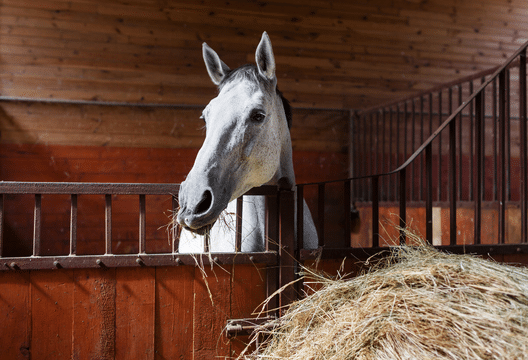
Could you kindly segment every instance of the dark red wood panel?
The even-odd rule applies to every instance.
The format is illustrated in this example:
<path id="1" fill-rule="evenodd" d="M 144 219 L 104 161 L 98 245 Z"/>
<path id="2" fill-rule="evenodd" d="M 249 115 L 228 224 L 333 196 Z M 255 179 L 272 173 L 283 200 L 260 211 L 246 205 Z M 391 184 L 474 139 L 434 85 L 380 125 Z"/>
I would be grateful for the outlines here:
<path id="1" fill-rule="evenodd" d="M 121 268 L 116 270 L 116 294 L 115 305 L 116 319 L 115 326 L 116 336 L 115 355 L 116 359 L 154 359 L 155 283 L 155 268 Z"/>
<path id="2" fill-rule="evenodd" d="M 72 354 L 74 359 L 98 359 L 105 360 L 114 359 L 115 351 L 115 334 L 116 314 L 115 310 L 116 290 L 115 269 L 79 269 L 74 271 L 74 302 L 72 339 L 73 343 Z"/>
<path id="3" fill-rule="evenodd" d="M 156 326 L 155 330 L 156 336 L 155 340 L 156 356 L 160 359 L 192 359 L 193 348 L 192 347 L 194 335 L 193 333 L 194 327 L 193 317 L 194 315 L 194 279 L 195 271 L 194 267 L 184 266 L 172 267 L 157 268 L 156 272 Z"/>
<path id="4" fill-rule="evenodd" d="M 71 357 L 72 341 L 73 315 L 73 295 L 74 291 L 73 270 L 57 270 L 53 271 L 36 271 L 31 273 L 31 313 L 32 317 L 31 328 L 31 358 L 38 359 L 46 359 L 52 360 Z"/>
<path id="5" fill-rule="evenodd" d="M 31 313 L 30 290 L 29 272 L 19 272 L 15 273 L 7 272 L 0 272 L 0 339 L 1 357 L 8 359 L 21 360 L 30 358 Z"/>

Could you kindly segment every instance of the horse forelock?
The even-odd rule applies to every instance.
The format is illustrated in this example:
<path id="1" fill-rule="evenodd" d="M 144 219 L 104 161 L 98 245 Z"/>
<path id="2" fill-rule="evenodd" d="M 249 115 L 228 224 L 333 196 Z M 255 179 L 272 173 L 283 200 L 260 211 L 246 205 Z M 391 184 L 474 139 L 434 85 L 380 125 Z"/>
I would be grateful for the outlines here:
<path id="1" fill-rule="evenodd" d="M 220 91 L 225 85 L 234 81 L 241 80 L 247 80 L 252 82 L 256 85 L 261 86 L 269 90 L 272 85 L 271 81 L 266 79 L 260 75 L 256 66 L 252 64 L 247 64 L 235 69 L 229 71 L 222 80 L 218 87 Z M 282 93 L 276 85 L 275 90 L 276 94 L 279 96 L 282 102 L 288 126 L 289 129 L 291 129 L 292 123 L 292 109 L 290 104 L 288 100 L 284 97 Z"/>

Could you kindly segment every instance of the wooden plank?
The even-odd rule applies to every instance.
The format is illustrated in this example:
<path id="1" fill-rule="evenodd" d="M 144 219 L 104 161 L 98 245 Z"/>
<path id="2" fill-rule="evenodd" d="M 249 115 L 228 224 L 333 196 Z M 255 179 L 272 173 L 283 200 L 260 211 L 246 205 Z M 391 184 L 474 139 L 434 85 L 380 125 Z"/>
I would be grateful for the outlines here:
<path id="1" fill-rule="evenodd" d="M 121 359 L 154 359 L 155 301 L 155 268 L 123 268 L 121 269 L 116 269 L 116 297 L 115 302 L 116 320 L 115 324 L 116 330 L 115 353 L 115 357 Z"/>
<path id="2" fill-rule="evenodd" d="M 73 279 L 73 270 L 55 270 L 51 271 L 39 271 L 31 272 L 30 280 L 31 286 L 31 313 L 32 317 L 31 332 L 31 342 L 30 346 L 32 358 L 47 359 L 71 358 L 72 345 L 73 301 L 74 286 Z"/>
<path id="3" fill-rule="evenodd" d="M 231 305 L 230 319 L 236 319 L 253 318 L 257 316 L 256 314 L 261 310 L 259 306 L 266 298 L 266 272 L 265 267 L 257 264 L 250 264 L 248 265 L 239 265 L 231 267 L 231 293 L 230 297 Z M 235 357 L 243 351 L 246 347 L 249 339 L 246 337 L 236 337 L 230 341 L 231 350 L 230 355 Z M 266 317 L 266 314 L 261 315 Z"/>
<path id="4" fill-rule="evenodd" d="M 2 349 L 2 357 L 9 359 L 28 359 L 30 354 L 31 318 L 30 289 L 29 272 L 0 272 L 0 317 L 1 321 L 0 334 L 0 346 Z"/>
<path id="5" fill-rule="evenodd" d="M 223 333 L 223 329 L 230 314 L 230 297 L 225 294 L 229 294 L 231 275 L 223 269 L 216 265 L 213 269 L 202 265 L 202 269 L 196 268 L 195 271 L 194 290 L 193 307 L 193 325 L 192 358 L 196 359 L 200 359 L 230 356 L 228 341 Z M 200 262 L 199 257 L 196 261 Z M 231 267 L 227 265 L 228 270 Z"/>
<path id="6" fill-rule="evenodd" d="M 194 267 L 186 266 L 167 268 L 165 267 L 156 269 L 156 299 L 155 318 L 156 322 L 155 327 L 155 347 L 156 355 L 163 359 L 192 359 L 193 351 L 191 344 L 193 344 L 193 315 L 194 293 Z"/>
<path id="7" fill-rule="evenodd" d="M 73 330 L 72 336 L 73 346 L 73 359 L 114 359 L 115 354 L 116 318 L 116 290 L 115 269 L 79 269 L 74 271 L 74 280 L 75 284 L 74 297 Z"/>

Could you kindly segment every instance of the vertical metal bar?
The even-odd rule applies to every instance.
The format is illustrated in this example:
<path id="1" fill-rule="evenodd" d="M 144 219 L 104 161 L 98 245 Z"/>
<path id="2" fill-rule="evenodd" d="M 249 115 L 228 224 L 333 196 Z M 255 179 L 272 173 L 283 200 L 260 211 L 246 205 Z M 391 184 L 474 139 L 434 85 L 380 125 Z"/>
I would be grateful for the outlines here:
<path id="1" fill-rule="evenodd" d="M 399 173 L 400 198 L 399 200 L 400 208 L 400 243 L 401 245 L 405 244 L 406 240 L 405 230 L 406 226 L 406 168 L 403 168 Z"/>
<path id="2" fill-rule="evenodd" d="M 520 156 L 521 164 L 521 189 L 520 193 L 521 197 L 521 242 L 526 243 L 528 242 L 528 171 L 527 120 L 527 73 L 526 68 L 527 64 L 526 55 L 526 48 L 520 53 L 519 88 L 520 106 L 519 110 L 520 130 L 521 135 L 520 136 L 521 152 Z"/>
<path id="3" fill-rule="evenodd" d="M 411 127 L 412 131 L 411 142 L 411 150 L 410 148 L 411 153 L 413 153 L 415 149 L 415 128 L 416 130 L 415 121 L 415 102 L 413 98 L 412 102 L 412 106 Z M 411 194 L 410 196 L 411 200 L 415 200 L 415 187 L 416 169 L 415 167 L 416 161 L 413 161 L 411 165 L 412 166 L 411 187 Z"/>
<path id="4" fill-rule="evenodd" d="M 325 236 L 324 238 L 325 230 L 325 184 L 321 182 L 318 186 L 318 228 L 319 246 L 325 246 Z"/>
<path id="5" fill-rule="evenodd" d="M 499 101 L 499 145 L 500 172 L 499 182 L 499 243 L 504 243 L 505 239 L 505 212 L 506 190 L 506 160 L 505 151 L 506 144 L 505 140 L 506 116 L 506 107 L 505 102 L 506 98 L 505 94 L 506 94 L 505 88 L 506 84 L 506 73 L 504 69 L 499 75 L 499 95 L 498 93 Z"/>
<path id="6" fill-rule="evenodd" d="M 433 222 L 432 218 L 433 198 L 433 188 L 432 165 L 432 142 L 425 149 L 426 176 L 426 241 L 432 244 L 433 236 Z"/>
<path id="7" fill-rule="evenodd" d="M 266 240 L 266 251 L 277 251 L 277 264 L 267 267 L 266 272 L 266 286 L 267 298 L 270 298 L 273 293 L 278 289 L 279 277 L 278 271 L 279 259 L 278 244 L 279 246 L 279 222 L 278 199 L 278 192 L 276 195 L 266 196 Z M 275 295 L 267 304 L 267 311 L 274 315 L 275 308 L 276 310 L 278 306 L 278 299 Z"/>
<path id="8" fill-rule="evenodd" d="M 178 201 L 176 195 L 172 195 L 171 197 L 172 207 L 172 219 L 173 219 L 171 224 L 172 228 L 171 230 L 172 242 L 172 253 L 177 253 L 179 248 L 179 243 L 181 231 L 181 227 L 179 225 L 176 220 L 178 205 Z"/>
<path id="9" fill-rule="evenodd" d="M 506 128 L 506 174 L 506 201 L 511 200 L 511 120 L 510 93 L 511 90 L 510 85 L 510 71 L 506 69 L 505 95 L 505 108 L 506 114 L 505 118 Z"/>
<path id="10" fill-rule="evenodd" d="M 492 125 L 493 146 L 492 144 L 493 150 L 493 191 L 492 200 L 497 202 L 498 196 L 498 168 L 497 155 L 498 157 L 497 150 L 497 137 L 498 139 L 497 130 L 498 121 L 497 116 L 497 79 L 493 79 L 492 92 L 492 121 L 493 127 Z"/>
<path id="11" fill-rule="evenodd" d="M 419 185 L 419 201 L 422 201 L 424 198 L 423 176 L 424 164 L 424 156 L 422 155 L 421 154 L 420 158 L 419 177 L 418 175 L 419 182 L 418 187 Z M 420 98 L 420 144 L 424 144 L 424 98 L 422 95 Z"/>
<path id="12" fill-rule="evenodd" d="M 70 255 L 77 255 L 77 214 L 78 210 L 77 206 L 78 194 L 71 194 L 71 203 L 70 226 Z"/>
<path id="13" fill-rule="evenodd" d="M 388 154 L 387 152 L 388 160 L 388 166 L 387 171 L 392 171 L 393 169 L 392 161 L 393 155 L 393 108 L 391 108 L 393 107 L 389 108 L 389 133 Z M 387 179 L 387 192 L 388 200 L 393 200 L 392 191 L 392 176 L 388 176 Z M 396 196 L 396 194 L 394 194 L 394 199 Z"/>
<path id="14" fill-rule="evenodd" d="M 379 247 L 379 178 L 380 177 L 376 176 L 371 178 L 372 184 L 372 195 L 371 193 L 372 201 L 372 247 Z"/>
<path id="15" fill-rule="evenodd" d="M 470 201 L 474 200 L 474 171 L 473 173 L 474 165 L 474 105 L 475 103 L 473 99 L 469 106 L 469 110 L 470 114 L 469 119 L 469 143 L 470 141 L 469 150 L 469 198 Z M 473 81 L 469 81 L 470 94 L 473 94 Z"/>
<path id="16" fill-rule="evenodd" d="M 442 201 L 442 186 L 443 182 L 442 180 L 443 176 L 442 165 L 442 131 L 438 136 L 438 176 L 437 199 L 438 201 Z M 438 128 L 442 123 L 443 110 L 442 107 L 442 91 L 439 91 L 438 96 Z"/>
<path id="17" fill-rule="evenodd" d="M 294 208 L 295 204 L 293 191 L 289 190 L 282 190 L 279 194 L 280 201 L 279 202 L 280 233 L 279 248 L 279 289 L 295 280 L 295 266 L 296 260 L 294 256 L 295 241 L 294 228 Z M 279 293 L 279 307 L 285 310 L 285 307 L 296 300 L 295 287 L 289 286 Z"/>
<path id="18" fill-rule="evenodd" d="M 0 259 L 3 255 L 4 239 L 4 195 L 0 193 Z"/>
<path id="19" fill-rule="evenodd" d="M 297 257 L 301 248 L 302 249 L 304 245 L 304 185 L 297 185 L 297 195 L 296 193 L 297 199 L 297 251 Z"/>
<path id="20" fill-rule="evenodd" d="M 42 194 L 35 194 L 34 213 L 33 241 L 33 256 L 41 256 L 41 204 Z"/>
<path id="21" fill-rule="evenodd" d="M 386 118 L 385 109 L 383 109 L 382 112 L 382 127 L 383 131 L 382 136 L 382 144 L 381 142 L 382 150 L 381 171 L 382 172 L 386 172 L 386 161 L 385 156 L 386 150 L 385 152 L 386 136 L 385 137 L 386 130 Z M 382 181 L 382 186 L 384 189 L 384 184 Z M 379 134 L 378 137 L 379 139 Z"/>
<path id="22" fill-rule="evenodd" d="M 243 196 L 240 197 L 236 199 L 236 224 L 235 245 L 235 252 L 241 252 L 242 232 L 243 210 Z"/>
<path id="23" fill-rule="evenodd" d="M 459 183 L 458 192 L 458 200 L 462 200 L 463 198 L 462 192 L 463 188 L 463 159 L 464 161 L 463 152 L 463 111 L 461 111 L 459 116 L 458 125 L 458 145 L 459 155 L 458 178 L 458 185 Z M 458 106 L 462 105 L 462 84 L 460 84 L 458 88 Z"/>
<path id="24" fill-rule="evenodd" d="M 449 198 L 450 208 L 450 245 L 456 245 L 457 228 L 456 217 L 456 213 L 457 205 L 456 207 L 457 195 L 457 179 L 456 174 L 457 170 L 456 163 L 456 123 L 457 117 L 449 124 L 449 192 L 450 200 Z M 460 118 L 457 120 L 460 121 Z"/>
<path id="25" fill-rule="evenodd" d="M 139 253 L 142 254 L 146 253 L 146 194 L 140 194 L 139 197 L 139 236 L 138 234 L 139 240 Z"/>
<path id="26" fill-rule="evenodd" d="M 350 247 L 351 243 L 350 244 L 351 221 L 351 181 L 347 179 L 344 183 L 344 208 L 343 206 L 344 214 L 344 239 L 343 243 L 344 247 Z"/>
<path id="27" fill-rule="evenodd" d="M 112 254 L 112 198 L 110 194 L 106 194 L 105 197 L 105 254 Z"/>
<path id="28" fill-rule="evenodd" d="M 482 161 L 483 133 L 482 129 L 483 123 L 483 93 L 479 92 L 476 96 L 475 101 L 475 144 L 476 162 L 475 177 L 476 181 L 475 188 L 475 205 L 474 228 L 474 244 L 480 244 L 481 234 L 482 206 L 482 198 L 483 166 Z"/>
<path id="29" fill-rule="evenodd" d="M 395 153 L 396 155 L 396 159 L 394 167 L 398 167 L 400 164 L 400 123 L 401 119 L 400 114 L 400 107 L 398 103 L 396 106 L 396 149 Z M 395 180 L 394 185 L 395 197 L 397 196 L 398 192 L 398 182 L 399 181 Z M 392 167 L 391 170 L 392 172 Z"/>
<path id="30" fill-rule="evenodd" d="M 486 126 L 486 87 L 482 90 L 481 105 L 481 147 L 481 153 L 482 171 L 480 175 L 478 175 L 482 177 L 481 182 L 481 197 L 484 202 L 485 199 L 485 178 L 484 173 L 486 166 L 485 158 L 486 150 L 486 130 L 485 132 Z M 481 77 L 481 86 L 485 81 L 485 77 Z"/>

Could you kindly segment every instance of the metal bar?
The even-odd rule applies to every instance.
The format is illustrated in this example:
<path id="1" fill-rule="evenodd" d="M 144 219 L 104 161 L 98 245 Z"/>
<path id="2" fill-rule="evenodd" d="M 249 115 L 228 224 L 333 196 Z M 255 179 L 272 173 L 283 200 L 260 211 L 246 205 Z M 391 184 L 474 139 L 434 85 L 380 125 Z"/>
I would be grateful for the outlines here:
<path id="1" fill-rule="evenodd" d="M 387 157 L 388 161 L 386 165 L 387 167 L 387 172 L 393 171 L 392 162 L 392 158 L 393 154 L 392 149 L 392 134 L 393 130 L 392 127 L 393 109 L 389 107 L 388 111 L 389 121 L 388 133 L 389 132 L 388 136 L 388 140 L 387 147 L 388 145 L 387 153 Z M 392 176 L 385 177 L 386 189 L 386 200 L 393 200 L 392 194 L 392 190 L 391 186 L 392 180 Z"/>
<path id="2" fill-rule="evenodd" d="M 425 150 L 426 176 L 426 241 L 432 244 L 433 236 L 433 223 L 432 218 L 433 196 L 433 192 L 432 161 L 432 143 L 429 143 Z"/>
<path id="3" fill-rule="evenodd" d="M 275 258 L 275 265 L 279 264 L 279 206 L 278 204 L 279 198 L 276 191 L 275 194 L 271 196 L 266 196 L 266 240 L 266 251 L 270 252 L 271 251 L 276 253 Z M 268 314 L 273 315 L 278 307 L 278 299 L 276 296 L 272 297 L 270 296 L 278 289 L 279 275 L 277 266 L 271 266 L 266 269 L 266 298 L 270 299 L 267 305 L 266 310 Z"/>
<path id="4" fill-rule="evenodd" d="M 469 179 L 469 199 L 470 201 L 474 200 L 474 173 L 473 175 L 474 164 L 474 113 L 473 109 L 474 105 L 474 99 L 472 99 L 469 108 L 469 125 L 468 123 L 469 129 L 469 150 L 468 154 L 469 158 L 469 173 L 468 171 Z M 471 94 L 473 94 L 473 80 L 469 84 L 469 89 Z"/>
<path id="5" fill-rule="evenodd" d="M 424 158 L 422 155 L 420 158 L 419 177 L 418 175 L 419 183 L 419 201 L 423 200 L 424 198 L 423 176 L 424 164 Z M 420 144 L 423 144 L 424 140 L 424 99 L 423 95 L 420 99 Z"/>
<path id="6" fill-rule="evenodd" d="M 242 196 L 236 199 L 236 223 L 235 244 L 235 252 L 240 252 L 241 250 L 242 236 L 242 231 L 243 211 L 243 198 Z"/>
<path id="7" fill-rule="evenodd" d="M 375 176 L 371 178 L 372 184 L 372 247 L 379 247 L 379 176 Z"/>
<path id="8" fill-rule="evenodd" d="M 483 166 L 482 162 L 483 158 L 482 154 L 483 150 L 483 133 L 482 129 L 483 125 L 483 96 L 482 91 L 477 94 L 475 101 L 475 144 L 476 162 L 475 177 L 476 181 L 475 188 L 475 205 L 474 228 L 474 244 L 480 244 L 481 234 L 482 208 L 483 170 Z"/>
<path id="9" fill-rule="evenodd" d="M 510 93 L 511 90 L 510 85 L 510 71 L 506 68 L 505 97 L 505 108 L 506 114 L 505 118 L 506 128 L 506 173 L 505 171 L 506 179 L 506 201 L 511 200 L 511 132 Z"/>
<path id="10" fill-rule="evenodd" d="M 146 195 L 142 193 L 139 197 L 139 254 L 145 254 L 146 252 Z"/>
<path id="11" fill-rule="evenodd" d="M 524 255 L 528 254 L 528 244 L 483 244 L 477 245 L 468 244 L 464 245 L 451 245 L 435 246 L 435 248 L 441 251 L 454 254 L 469 254 L 489 256 L 490 255 Z M 313 251 L 307 250 L 301 251 L 301 260 L 304 261 L 314 259 L 317 255 L 321 259 L 341 259 L 345 257 L 362 260 L 369 259 L 373 256 L 386 256 L 384 254 L 391 251 L 391 247 L 380 247 L 376 248 L 326 248 L 316 255 Z"/>
<path id="12" fill-rule="evenodd" d="M 172 220 L 170 225 L 171 227 L 170 232 L 172 240 L 172 253 L 177 253 L 179 248 L 179 243 L 181 231 L 181 227 L 179 225 L 176 220 L 178 209 L 179 207 L 177 197 L 174 195 L 171 196 L 172 214 L 171 218 Z"/>
<path id="13" fill-rule="evenodd" d="M 297 209 L 296 207 L 297 213 L 297 256 L 299 251 L 303 248 L 304 244 L 304 185 L 298 185 L 296 194 L 297 198 Z"/>
<path id="14" fill-rule="evenodd" d="M 208 255 L 184 254 L 178 254 L 166 253 L 164 254 L 141 254 L 141 262 L 138 261 L 138 254 L 124 254 L 120 255 L 112 254 L 104 255 L 50 256 L 28 257 L 3 257 L 0 271 L 19 270 L 28 270 L 57 269 L 57 267 L 68 269 L 97 268 L 136 267 L 145 266 L 151 267 L 166 266 L 196 266 L 196 256 L 200 257 L 200 261 L 206 266 L 211 265 L 211 260 Z M 214 253 L 214 262 L 217 264 L 265 264 L 276 268 L 277 260 L 277 252 L 258 252 L 256 253 Z"/>
<path id="15" fill-rule="evenodd" d="M 107 255 L 112 254 L 112 195 L 106 193 L 105 198 L 105 254 Z"/>
<path id="16" fill-rule="evenodd" d="M 492 86 L 492 121 L 493 127 L 492 125 L 493 147 L 493 189 L 492 200 L 495 201 L 498 199 L 498 174 L 497 155 L 498 157 L 497 150 L 497 117 L 497 82 L 494 78 Z"/>
<path id="17" fill-rule="evenodd" d="M 78 209 L 77 203 L 78 198 L 78 194 L 71 194 L 71 200 L 70 223 L 70 255 L 77 255 L 77 225 L 78 215 L 77 217 Z"/>
<path id="18" fill-rule="evenodd" d="M 401 245 L 405 244 L 406 240 L 405 230 L 406 226 L 406 168 L 403 168 L 399 173 L 400 198 L 399 202 L 400 206 L 400 243 Z"/>
<path id="19" fill-rule="evenodd" d="M 325 185 L 326 184 L 322 183 L 318 185 L 318 228 L 319 246 L 325 246 L 325 235 L 324 237 L 325 231 Z"/>
<path id="20" fill-rule="evenodd" d="M 42 194 L 35 194 L 34 213 L 33 239 L 33 256 L 41 256 L 41 204 Z"/>
<path id="21" fill-rule="evenodd" d="M 382 145 L 382 157 L 381 164 L 382 172 L 386 172 L 386 165 L 385 150 L 386 138 L 385 134 L 386 124 L 386 120 L 385 109 L 383 109 L 382 112 L 382 122 L 383 126 L 382 141 L 381 147 Z M 384 188 L 384 183 L 387 181 L 382 181 L 382 188 Z M 389 169 L 388 171 L 392 170 L 393 169 Z"/>
<path id="22" fill-rule="evenodd" d="M 456 213 L 457 189 L 457 178 L 456 174 L 457 170 L 456 163 L 456 121 L 452 121 L 449 126 L 449 190 L 450 220 L 450 245 L 456 245 L 457 228 L 456 217 Z"/>
<path id="23" fill-rule="evenodd" d="M 346 180 L 344 183 L 344 194 L 343 198 L 344 204 L 343 210 L 344 212 L 344 247 L 350 246 L 351 221 L 351 180 Z"/>
<path id="24" fill-rule="evenodd" d="M 505 212 L 506 190 L 506 172 L 505 155 L 506 151 L 505 149 L 506 145 L 505 141 L 506 109 L 505 102 L 506 98 L 505 93 L 506 73 L 504 69 L 499 75 L 499 92 L 498 96 L 499 106 L 499 154 L 500 164 L 499 193 L 499 243 L 502 244 L 505 242 Z"/>
<path id="25" fill-rule="evenodd" d="M 282 288 L 286 285 L 292 283 L 295 279 L 295 267 L 296 261 L 295 256 L 294 211 L 295 202 L 294 201 L 294 192 L 290 190 L 282 190 L 279 194 L 280 233 L 279 248 L 279 288 Z M 285 307 L 297 299 L 294 286 L 289 286 L 279 293 L 279 308 L 285 312 Z"/>
<path id="26" fill-rule="evenodd" d="M 7 194 L 67 194 L 75 194 L 82 195 L 87 194 L 130 195 L 138 195 L 142 194 L 151 195 L 178 194 L 180 184 L 174 184 L 131 183 L 108 183 L 64 182 L 30 182 L 0 181 L 0 193 Z M 267 185 L 249 190 L 245 195 L 273 195 L 277 190 L 276 186 Z"/>
<path id="27" fill-rule="evenodd" d="M 416 122 L 415 113 L 415 103 L 416 102 L 412 101 L 412 110 L 411 122 L 412 122 L 411 126 L 412 130 L 411 145 L 411 152 L 414 151 L 415 147 L 415 120 Z M 415 163 L 413 160 L 411 167 L 412 165 L 411 190 L 411 200 L 416 200 L 415 195 L 415 186 L 416 168 Z"/>
<path id="28" fill-rule="evenodd" d="M 520 156 L 521 164 L 521 182 L 520 180 L 521 189 L 520 193 L 521 197 L 521 243 L 528 243 L 528 170 L 527 121 L 527 73 L 526 68 L 527 64 L 526 55 L 526 48 L 520 54 L 519 87 L 520 106 L 519 110 L 520 130 L 520 136 L 521 152 Z"/>
<path id="29" fill-rule="evenodd" d="M 438 201 L 442 201 L 442 186 L 443 182 L 442 180 L 443 176 L 442 165 L 442 131 L 438 136 L 438 176 L 437 199 Z M 439 91 L 438 96 L 438 127 L 440 127 L 442 123 L 443 112 L 442 105 L 442 91 Z"/>
<path id="30" fill-rule="evenodd" d="M 459 157 L 458 180 L 458 184 L 460 185 L 458 188 L 458 201 L 463 199 L 462 195 L 463 185 L 463 158 L 464 160 L 463 153 L 463 115 L 463 111 L 460 111 L 459 116 L 458 114 L 459 119 L 458 124 L 458 134 L 459 136 L 458 141 Z M 458 106 L 460 107 L 462 104 L 462 84 L 458 88 Z"/>
<path id="31" fill-rule="evenodd" d="M 482 94 L 481 99 L 481 146 L 480 154 L 482 165 L 482 171 L 480 175 L 482 180 L 480 182 L 481 186 L 481 198 L 484 202 L 485 198 L 485 179 L 484 172 L 486 165 L 485 159 L 486 149 L 486 100 L 486 87 L 481 89 Z M 485 83 L 485 78 L 481 78 L 481 84 Z"/>
<path id="32" fill-rule="evenodd" d="M 0 259 L 3 255 L 4 239 L 4 198 L 3 194 L 0 193 Z"/>

